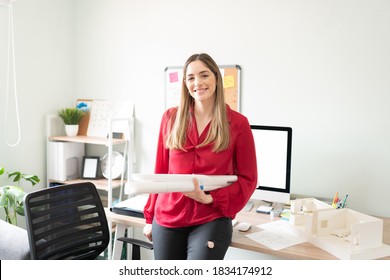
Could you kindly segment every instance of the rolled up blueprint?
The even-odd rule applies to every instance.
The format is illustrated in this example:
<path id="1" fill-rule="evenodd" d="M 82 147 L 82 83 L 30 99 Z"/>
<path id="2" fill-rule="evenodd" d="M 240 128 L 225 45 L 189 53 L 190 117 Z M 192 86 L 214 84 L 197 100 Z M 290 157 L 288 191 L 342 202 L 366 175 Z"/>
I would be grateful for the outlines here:
<path id="1" fill-rule="evenodd" d="M 237 180 L 237 176 L 233 175 L 210 175 L 188 174 L 133 174 L 132 181 L 125 184 L 125 193 L 131 195 L 145 193 L 156 193 L 179 192 L 188 192 L 194 190 L 193 178 L 197 178 L 199 184 L 205 192 L 228 186 Z"/>

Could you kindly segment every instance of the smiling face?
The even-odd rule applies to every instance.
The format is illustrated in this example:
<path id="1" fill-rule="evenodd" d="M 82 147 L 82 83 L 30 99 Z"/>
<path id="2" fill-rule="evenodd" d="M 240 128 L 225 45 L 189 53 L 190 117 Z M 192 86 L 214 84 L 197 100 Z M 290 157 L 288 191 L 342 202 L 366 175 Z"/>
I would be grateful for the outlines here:
<path id="1" fill-rule="evenodd" d="M 215 99 L 216 82 L 216 78 L 214 74 L 203 62 L 199 60 L 195 60 L 188 65 L 186 73 L 185 82 L 187 88 L 191 96 L 194 98 L 195 102 L 200 102 L 204 104 L 207 103 L 213 103 Z"/>

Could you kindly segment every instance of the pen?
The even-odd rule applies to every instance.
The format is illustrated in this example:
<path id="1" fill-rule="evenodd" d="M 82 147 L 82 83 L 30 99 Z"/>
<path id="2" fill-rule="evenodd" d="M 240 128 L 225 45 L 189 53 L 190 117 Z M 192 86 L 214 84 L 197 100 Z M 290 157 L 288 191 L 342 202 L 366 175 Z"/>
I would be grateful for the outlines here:
<path id="1" fill-rule="evenodd" d="M 332 207 L 336 208 L 338 199 L 338 192 L 336 192 L 332 203 Z"/>
<path id="2" fill-rule="evenodd" d="M 348 192 L 345 197 L 343 202 L 342 207 L 343 209 L 345 207 L 348 196 Z"/>

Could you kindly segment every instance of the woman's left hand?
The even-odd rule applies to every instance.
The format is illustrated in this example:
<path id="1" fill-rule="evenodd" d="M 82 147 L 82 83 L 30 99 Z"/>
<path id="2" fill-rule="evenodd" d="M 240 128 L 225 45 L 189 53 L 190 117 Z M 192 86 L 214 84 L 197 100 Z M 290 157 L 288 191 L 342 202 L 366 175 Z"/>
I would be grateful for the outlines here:
<path id="1" fill-rule="evenodd" d="M 204 204 L 211 204 L 213 201 L 213 199 L 211 195 L 210 194 L 206 194 L 201 188 L 197 179 L 195 177 L 193 180 L 194 186 L 194 190 L 190 192 L 184 192 L 183 195 Z"/>

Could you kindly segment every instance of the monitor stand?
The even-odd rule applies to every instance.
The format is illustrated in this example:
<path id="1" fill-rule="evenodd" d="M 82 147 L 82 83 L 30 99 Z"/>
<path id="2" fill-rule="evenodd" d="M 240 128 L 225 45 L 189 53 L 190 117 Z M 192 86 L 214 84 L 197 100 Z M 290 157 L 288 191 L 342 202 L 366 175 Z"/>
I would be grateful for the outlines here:
<path id="1" fill-rule="evenodd" d="M 254 202 L 250 200 L 249 200 L 245 206 L 244 205 L 243 211 L 250 211 L 254 205 Z"/>
<path id="2" fill-rule="evenodd" d="M 285 206 L 285 204 L 284 203 L 276 202 L 272 202 L 271 206 L 273 207 L 273 210 L 282 212 Z"/>

